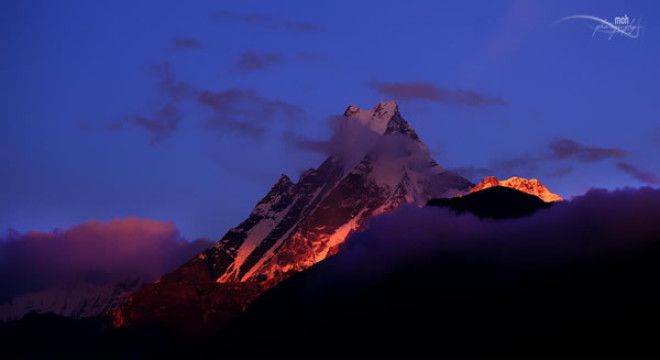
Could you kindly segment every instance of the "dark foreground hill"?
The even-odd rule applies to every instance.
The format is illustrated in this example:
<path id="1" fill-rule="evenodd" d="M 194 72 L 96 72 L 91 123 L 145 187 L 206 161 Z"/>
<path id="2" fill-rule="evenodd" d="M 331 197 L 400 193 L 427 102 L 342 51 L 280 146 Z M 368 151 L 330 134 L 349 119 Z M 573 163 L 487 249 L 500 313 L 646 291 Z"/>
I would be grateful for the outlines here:
<path id="1" fill-rule="evenodd" d="M 517 190 L 500 186 L 495 186 L 460 197 L 449 198 L 433 199 L 428 202 L 428 206 L 447 207 L 459 213 L 471 213 L 481 218 L 492 218 L 496 219 L 513 218 L 518 218 L 530 215 L 538 210 L 552 206 L 552 203 L 545 202 L 536 196 L 527 194 Z"/>

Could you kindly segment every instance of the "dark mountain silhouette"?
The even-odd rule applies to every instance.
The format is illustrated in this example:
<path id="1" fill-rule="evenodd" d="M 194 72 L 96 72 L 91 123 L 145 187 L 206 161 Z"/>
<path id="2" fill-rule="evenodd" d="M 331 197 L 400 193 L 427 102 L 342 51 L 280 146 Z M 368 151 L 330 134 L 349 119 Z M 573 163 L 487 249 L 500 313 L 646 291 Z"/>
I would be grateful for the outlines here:
<path id="1" fill-rule="evenodd" d="M 479 183 L 472 188 L 469 192 L 471 193 L 497 186 L 506 187 L 518 190 L 537 197 L 546 202 L 551 202 L 564 201 L 559 195 L 553 193 L 537 179 L 530 179 L 514 176 L 500 181 L 494 176 L 487 176 Z"/>
<path id="2" fill-rule="evenodd" d="M 517 218 L 531 215 L 538 210 L 552 206 L 552 203 L 548 203 L 533 195 L 528 194 L 518 190 L 501 186 L 497 186 L 477 191 L 461 197 L 437 199 L 433 199 L 428 202 L 428 206 L 447 207 L 459 213 L 471 213 L 481 218 L 491 218 L 495 219 L 512 218 Z"/>

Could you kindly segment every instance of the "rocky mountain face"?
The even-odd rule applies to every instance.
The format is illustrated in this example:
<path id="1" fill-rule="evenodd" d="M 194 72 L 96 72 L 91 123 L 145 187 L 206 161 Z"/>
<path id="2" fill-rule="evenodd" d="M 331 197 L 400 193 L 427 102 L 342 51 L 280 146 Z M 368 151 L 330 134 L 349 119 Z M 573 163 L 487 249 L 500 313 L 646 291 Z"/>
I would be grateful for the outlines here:
<path id="1" fill-rule="evenodd" d="M 497 186 L 508 187 L 537 197 L 546 202 L 554 202 L 564 200 L 558 195 L 553 193 L 547 188 L 541 184 L 539 180 L 535 179 L 527 179 L 514 176 L 500 182 L 495 176 L 490 176 L 485 178 L 468 192 L 472 193 Z"/>
<path id="2" fill-rule="evenodd" d="M 338 252 L 346 239 L 351 233 L 362 228 L 370 217 L 393 210 L 405 204 L 424 206 L 429 199 L 451 197 L 465 193 L 474 185 L 464 178 L 440 167 L 431 157 L 429 150 L 399 112 L 398 107 L 394 102 L 382 102 L 369 111 L 350 105 L 345 112 L 338 135 L 341 144 L 318 168 L 305 171 L 295 183 L 285 175 L 281 176 L 262 200 L 258 203 L 245 221 L 229 231 L 213 246 L 158 281 L 132 295 L 126 303 L 114 310 L 114 326 L 125 327 L 155 322 L 160 324 L 178 326 L 182 321 L 199 329 L 198 323 L 211 323 L 220 324 L 242 309 L 257 296 L 294 273 L 300 272 Z"/>

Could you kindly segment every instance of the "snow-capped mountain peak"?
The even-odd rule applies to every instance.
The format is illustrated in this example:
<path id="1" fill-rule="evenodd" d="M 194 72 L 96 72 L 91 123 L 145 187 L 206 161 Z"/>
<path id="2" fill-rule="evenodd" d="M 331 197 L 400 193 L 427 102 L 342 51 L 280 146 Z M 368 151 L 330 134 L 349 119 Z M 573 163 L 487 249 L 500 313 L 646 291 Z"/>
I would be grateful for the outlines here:
<path id="1" fill-rule="evenodd" d="M 453 197 L 467 192 L 472 185 L 467 179 L 441 168 L 433 159 L 427 147 L 401 115 L 395 102 L 386 100 L 370 110 L 364 110 L 350 105 L 345 112 L 340 151 L 330 156 L 318 168 L 305 171 L 295 184 L 284 174 L 257 205 L 246 220 L 226 233 L 215 246 L 189 261 L 174 272 L 163 277 L 159 283 L 146 287 L 134 295 L 126 306 L 121 308 L 116 315 L 118 325 L 162 315 L 147 313 L 155 307 L 153 302 L 175 304 L 190 301 L 185 297 L 191 291 L 200 293 L 194 296 L 212 299 L 216 286 L 238 288 L 247 293 L 240 302 L 243 306 L 259 293 L 275 285 L 292 274 L 302 271 L 338 252 L 349 235 L 363 227 L 369 218 L 407 204 L 424 206 L 430 198 Z M 171 299 L 163 298 L 165 292 Z"/>
<path id="2" fill-rule="evenodd" d="M 398 105 L 393 101 L 383 101 L 370 110 L 364 110 L 354 105 L 349 105 L 344 114 L 344 116 L 352 120 L 356 120 L 379 135 L 385 134 L 392 119 L 399 115 Z"/>

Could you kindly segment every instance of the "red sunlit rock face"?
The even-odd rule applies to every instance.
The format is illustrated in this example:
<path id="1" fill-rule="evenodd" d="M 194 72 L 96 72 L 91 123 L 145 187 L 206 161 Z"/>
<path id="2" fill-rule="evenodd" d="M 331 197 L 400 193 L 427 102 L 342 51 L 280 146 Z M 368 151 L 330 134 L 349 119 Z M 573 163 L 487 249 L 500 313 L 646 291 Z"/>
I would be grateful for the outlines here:
<path id="1" fill-rule="evenodd" d="M 490 176 L 485 178 L 478 184 L 468 191 L 472 193 L 496 186 L 502 186 L 518 190 L 538 197 L 546 202 L 554 202 L 563 200 L 560 196 L 551 192 L 536 179 L 527 179 L 516 176 L 500 181 L 494 176 Z"/>

